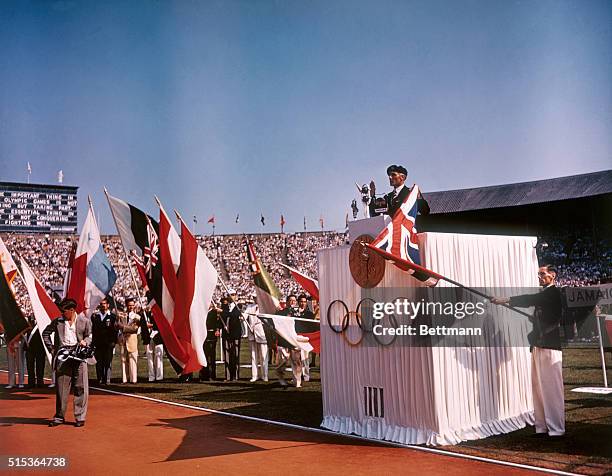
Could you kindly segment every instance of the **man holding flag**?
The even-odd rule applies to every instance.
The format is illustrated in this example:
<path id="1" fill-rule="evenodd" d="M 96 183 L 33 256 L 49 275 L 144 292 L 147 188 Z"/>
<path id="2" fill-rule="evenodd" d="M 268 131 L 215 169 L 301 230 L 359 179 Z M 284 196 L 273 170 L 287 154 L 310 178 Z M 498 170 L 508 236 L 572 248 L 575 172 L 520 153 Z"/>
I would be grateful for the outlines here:
<path id="1" fill-rule="evenodd" d="M 385 195 L 384 198 L 387 205 L 387 214 L 392 217 L 404 202 L 412 190 L 412 189 L 406 186 L 405 183 L 407 176 L 407 169 L 400 165 L 392 165 L 387 168 L 387 173 L 389 180 L 389 184 L 393 187 L 393 191 Z M 420 191 L 417 194 L 417 201 L 418 213 L 422 215 L 428 215 L 430 211 L 429 205 L 422 195 Z"/>
<path id="2" fill-rule="evenodd" d="M 11 388 L 17 384 L 19 388 L 23 388 L 24 384 L 25 365 L 24 342 L 24 335 L 30 327 L 28 322 L 17 303 L 15 297 L 13 289 L 13 282 L 17 274 L 17 268 L 15 263 L 2 240 L 0 238 L 0 325 L 4 328 L 4 332 L 7 345 L 7 355 L 9 375 L 9 382 L 7 388 Z"/>
<path id="3" fill-rule="evenodd" d="M 83 361 L 78 362 L 70 359 L 63 360 L 57 357 L 61 350 L 73 351 L 77 346 L 89 346 L 92 341 L 92 324 L 90 319 L 81 314 L 77 314 L 77 302 L 70 298 L 65 298 L 61 302 L 59 307 L 63 316 L 55 319 L 44 329 L 42 335 L 44 343 L 49 352 L 53 354 L 56 379 L 56 411 L 53 419 L 49 422 L 49 426 L 53 427 L 64 423 L 67 406 L 71 388 L 74 387 L 74 405 L 75 427 L 84 427 L 87 412 L 88 396 L 89 392 L 88 385 L 87 363 Z M 51 334 L 54 334 L 54 342 L 51 341 Z"/>

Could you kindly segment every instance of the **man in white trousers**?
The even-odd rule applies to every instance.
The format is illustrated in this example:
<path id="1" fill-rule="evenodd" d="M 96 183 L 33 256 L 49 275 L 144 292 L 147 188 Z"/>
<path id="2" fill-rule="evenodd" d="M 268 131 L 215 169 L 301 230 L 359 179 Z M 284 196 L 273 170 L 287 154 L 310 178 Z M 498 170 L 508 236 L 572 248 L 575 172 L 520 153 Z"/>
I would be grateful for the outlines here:
<path id="1" fill-rule="evenodd" d="M 158 329 L 153 319 L 150 311 L 143 312 L 141 314 L 140 326 L 142 342 L 146 350 L 148 373 L 148 381 L 150 382 L 163 380 L 163 355 L 164 349 Z"/>
<path id="2" fill-rule="evenodd" d="M 247 329 L 251 355 L 251 361 L 252 377 L 250 381 L 254 382 L 261 378 L 264 382 L 268 382 L 268 346 L 262 322 L 257 316 L 259 309 L 257 303 L 257 296 L 253 294 L 254 303 L 247 306 L 245 313 L 247 320 Z"/>
<path id="3" fill-rule="evenodd" d="M 14 387 L 24 388 L 25 373 L 26 359 L 25 354 L 24 337 L 20 336 L 10 347 L 6 347 L 8 366 L 8 384 L 5 388 L 10 389 Z"/>
<path id="4" fill-rule="evenodd" d="M 141 316 L 135 312 L 135 300 L 130 298 L 126 300 L 127 314 L 119 313 L 118 326 L 120 330 L 119 343 L 122 367 L 122 383 L 137 383 L 137 373 L 138 343 L 137 336 L 140 330 L 140 324 Z"/>
<path id="5" fill-rule="evenodd" d="M 521 295 L 508 298 L 495 297 L 490 300 L 495 304 L 508 304 L 515 307 L 536 307 L 533 317 L 532 364 L 532 387 L 536 435 L 540 436 L 562 437 L 565 431 L 564 389 L 562 371 L 562 357 L 560 331 L 562 304 L 560 291 L 555 285 L 557 271 L 552 265 L 540 266 L 538 273 L 539 284 L 543 287 L 542 291 L 536 294 Z"/>

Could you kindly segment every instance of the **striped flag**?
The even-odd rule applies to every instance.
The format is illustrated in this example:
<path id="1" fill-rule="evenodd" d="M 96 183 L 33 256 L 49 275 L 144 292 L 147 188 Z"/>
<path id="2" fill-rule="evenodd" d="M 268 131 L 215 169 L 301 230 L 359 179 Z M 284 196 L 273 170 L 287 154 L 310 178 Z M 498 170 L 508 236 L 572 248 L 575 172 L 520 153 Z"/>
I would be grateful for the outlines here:
<path id="1" fill-rule="evenodd" d="M 77 312 L 84 312 L 88 318 L 111 290 L 117 278 L 116 273 L 102 246 L 99 230 L 96 222 L 91 201 L 87 216 L 80 236 L 71 270 L 71 275 L 67 295 L 77 301 Z"/>
<path id="2" fill-rule="evenodd" d="M 0 263 L 0 322 L 4 330 L 6 342 L 9 347 L 18 341 L 23 334 L 30 328 L 29 324 L 16 301 L 15 296 L 8 281 L 7 275 L 2 265 Z"/>
<path id="3" fill-rule="evenodd" d="M 250 270 L 254 279 L 255 289 L 258 299 L 259 309 L 263 312 L 272 314 L 276 312 L 280 305 L 281 294 L 263 265 L 261 263 L 256 255 L 253 243 L 249 240 L 247 240 L 245 247 Z"/>
<path id="4" fill-rule="evenodd" d="M 135 251 L 138 255 L 142 256 L 146 247 L 150 247 L 150 242 L 151 232 L 148 225 L 150 224 L 153 229 L 153 233 L 157 233 L 158 229 L 158 224 L 153 218 L 134 206 L 116 197 L 109 195 L 105 188 L 105 191 L 110 209 L 115 221 L 117 229 L 124 247 L 128 251 Z"/>
<path id="5" fill-rule="evenodd" d="M 264 329 L 269 344 L 287 348 L 298 348 L 306 352 L 311 352 L 315 350 L 312 344 L 308 340 L 303 337 L 304 333 L 295 331 L 299 324 L 305 323 L 312 327 L 311 332 L 319 332 L 319 321 L 296 318 L 284 315 L 262 314 L 258 314 L 259 319 L 264 323 Z"/>
<path id="6" fill-rule="evenodd" d="M 61 311 L 49 296 L 40 282 L 25 260 L 21 257 L 21 266 L 23 278 L 31 303 L 34 315 L 38 328 L 41 333 L 52 321 L 61 315 Z M 49 362 L 51 362 L 51 357 L 45 345 L 45 349 Z"/>
<path id="7" fill-rule="evenodd" d="M 180 264 L 177 276 L 177 284 L 173 324 L 174 329 L 189 357 L 183 368 L 183 374 L 194 372 L 207 365 L 203 349 L 203 345 L 207 335 L 206 318 L 211 300 L 217 284 L 217 273 L 214 267 L 184 222 L 181 219 L 181 243 Z"/>

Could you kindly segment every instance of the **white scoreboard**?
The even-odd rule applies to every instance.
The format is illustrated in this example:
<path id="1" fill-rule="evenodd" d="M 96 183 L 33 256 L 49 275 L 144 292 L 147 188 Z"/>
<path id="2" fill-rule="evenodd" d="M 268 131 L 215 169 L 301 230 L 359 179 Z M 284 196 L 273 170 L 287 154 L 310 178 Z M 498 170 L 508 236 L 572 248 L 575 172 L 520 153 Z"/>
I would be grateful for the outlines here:
<path id="1" fill-rule="evenodd" d="M 0 232 L 43 233 L 77 233 L 77 187 L 72 187 L 57 185 L 46 185 L 0 182 Z"/>

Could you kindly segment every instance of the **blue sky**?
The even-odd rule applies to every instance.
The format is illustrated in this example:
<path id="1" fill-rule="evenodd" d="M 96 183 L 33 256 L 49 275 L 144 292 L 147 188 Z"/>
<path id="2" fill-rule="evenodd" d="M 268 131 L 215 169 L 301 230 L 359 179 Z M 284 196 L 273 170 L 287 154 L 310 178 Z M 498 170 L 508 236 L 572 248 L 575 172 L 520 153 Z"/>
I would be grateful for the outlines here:
<path id="1" fill-rule="evenodd" d="M 287 220 L 286 231 L 301 231 L 304 214 L 314 230 L 322 213 L 327 228 L 343 229 L 350 202 L 356 196 L 354 183 L 375 180 L 380 191 L 387 190 L 385 169 L 391 162 L 406 165 L 412 182 L 429 191 L 525 181 L 609 169 L 612 162 L 612 1 L 564 1 L 358 1 L 303 0 L 195 1 L 16 1 L 0 1 L 0 180 L 26 181 L 26 162 L 32 163 L 32 183 L 56 183 L 57 171 L 63 169 L 65 185 L 79 185 L 80 223 L 85 216 L 86 196 L 91 193 L 105 233 L 115 232 L 101 187 L 145 210 L 155 212 L 154 193 L 159 196 L 167 209 L 177 208 L 184 217 L 198 216 L 197 233 L 212 231 L 203 222 L 215 213 L 218 233 L 277 231 L 281 212 Z M 268 223 L 264 230 L 258 221 L 262 211 Z"/>

